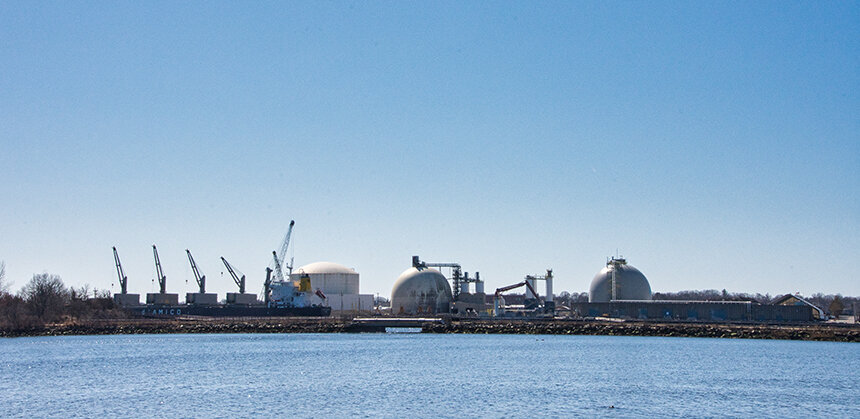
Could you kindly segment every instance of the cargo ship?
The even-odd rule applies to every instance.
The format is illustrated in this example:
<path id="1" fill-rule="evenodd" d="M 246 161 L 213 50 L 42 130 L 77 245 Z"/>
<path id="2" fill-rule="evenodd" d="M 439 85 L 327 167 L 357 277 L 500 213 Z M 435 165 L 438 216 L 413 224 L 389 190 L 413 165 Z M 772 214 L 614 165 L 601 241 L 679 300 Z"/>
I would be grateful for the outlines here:
<path id="1" fill-rule="evenodd" d="M 246 304 L 229 302 L 238 301 L 237 296 L 253 296 L 253 294 L 228 294 L 228 304 L 219 304 L 215 302 L 214 294 L 196 293 L 189 293 L 186 297 L 188 304 L 179 305 L 177 294 L 160 293 L 147 295 L 148 305 L 124 306 L 125 310 L 134 316 L 153 317 L 201 316 L 212 317 L 276 317 L 299 316 L 322 317 L 331 316 L 331 308 L 326 303 L 327 298 L 320 289 L 312 290 L 309 277 L 305 275 L 299 281 L 283 280 L 267 281 L 264 293 L 266 301 L 258 304 L 255 297 Z M 134 294 L 128 294 L 135 301 L 138 297 Z M 213 298 L 203 298 L 211 295 Z"/>
<path id="2" fill-rule="evenodd" d="M 227 293 L 226 304 L 218 304 L 217 294 L 205 292 L 206 277 L 199 272 L 197 265 L 190 251 L 186 251 L 195 279 L 199 287 L 199 293 L 187 293 L 185 306 L 178 303 L 178 294 L 166 293 L 166 277 L 162 270 L 156 246 L 152 246 L 160 292 L 147 294 L 146 305 L 140 305 L 139 294 L 127 294 L 127 279 L 122 268 L 116 248 L 112 248 L 122 293 L 114 295 L 114 302 L 133 316 L 154 317 L 198 316 L 215 317 L 247 317 L 330 316 L 332 308 L 328 306 L 326 296 L 319 288 L 312 290 L 310 277 L 305 274 L 295 281 L 284 278 L 279 256 L 273 251 L 273 265 L 276 269 L 267 268 L 264 286 L 264 302 L 258 302 L 255 294 L 245 294 L 245 275 L 239 276 L 234 268 L 222 257 L 222 261 L 239 288 L 239 293 Z M 276 280 L 272 279 L 272 272 L 276 273 Z M 285 243 L 290 242 L 288 233 Z"/>

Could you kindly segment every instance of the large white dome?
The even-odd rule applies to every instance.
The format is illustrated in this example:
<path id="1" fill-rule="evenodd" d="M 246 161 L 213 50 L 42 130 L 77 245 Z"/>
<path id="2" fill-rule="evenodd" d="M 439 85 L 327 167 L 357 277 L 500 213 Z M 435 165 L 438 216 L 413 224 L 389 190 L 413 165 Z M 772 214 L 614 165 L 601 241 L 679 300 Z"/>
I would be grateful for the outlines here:
<path id="1" fill-rule="evenodd" d="M 607 262 L 607 266 L 595 275 L 591 283 L 589 293 L 589 302 L 610 302 L 613 298 L 613 273 L 615 277 L 615 300 L 652 300 L 650 285 L 646 277 L 637 269 L 631 265 L 628 265 L 624 259 L 616 259 L 614 258 Z"/>
<path id="2" fill-rule="evenodd" d="M 391 301 L 392 313 L 397 314 L 440 313 L 450 312 L 453 297 L 450 285 L 444 275 L 435 269 L 424 267 L 411 267 L 402 273 L 394 283 Z"/>

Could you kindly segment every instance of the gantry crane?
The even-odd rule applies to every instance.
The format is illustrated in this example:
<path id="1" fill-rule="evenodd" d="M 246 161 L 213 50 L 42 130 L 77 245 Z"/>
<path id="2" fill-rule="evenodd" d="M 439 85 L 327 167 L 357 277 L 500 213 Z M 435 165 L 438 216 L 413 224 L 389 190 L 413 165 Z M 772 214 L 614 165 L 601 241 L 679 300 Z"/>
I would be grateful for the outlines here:
<path id="1" fill-rule="evenodd" d="M 240 272 L 241 278 L 236 274 L 237 269 L 230 265 L 226 259 L 222 255 L 221 259 L 228 271 L 239 288 L 239 293 L 244 295 L 245 291 L 245 283 L 246 279 L 245 275 Z"/>
<path id="2" fill-rule="evenodd" d="M 159 258 L 157 251 L 156 245 L 153 243 L 153 251 L 156 268 L 157 277 L 159 285 L 159 291 L 162 295 L 166 293 L 166 277 L 163 273 Z"/>
<path id="3" fill-rule="evenodd" d="M 119 280 L 119 282 L 121 289 L 121 294 L 127 294 L 127 278 L 123 271 L 116 247 L 113 247 L 113 252 L 115 259 L 115 263 Z"/>
<path id="4" fill-rule="evenodd" d="M 191 250 L 185 249 L 196 281 L 198 285 L 200 294 L 205 294 L 205 282 L 206 278 L 205 275 L 201 275 L 190 251 Z"/>

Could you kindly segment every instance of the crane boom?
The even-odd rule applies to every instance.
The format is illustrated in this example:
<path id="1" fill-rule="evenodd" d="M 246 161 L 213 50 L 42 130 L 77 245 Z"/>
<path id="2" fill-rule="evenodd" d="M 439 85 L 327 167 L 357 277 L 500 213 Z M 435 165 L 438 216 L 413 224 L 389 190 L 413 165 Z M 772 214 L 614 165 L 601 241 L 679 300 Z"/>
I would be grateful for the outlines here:
<path id="1" fill-rule="evenodd" d="M 516 284 L 511 285 L 502 287 L 496 289 L 493 301 L 494 303 L 494 316 L 504 315 L 505 311 L 504 303 L 504 299 L 501 295 L 501 293 L 524 286 L 537 297 L 537 293 L 527 279 Z"/>
<path id="2" fill-rule="evenodd" d="M 117 272 L 119 278 L 119 282 L 121 289 L 121 294 L 127 294 L 127 278 L 124 273 L 116 247 L 113 247 L 113 251 Z"/>
<path id="3" fill-rule="evenodd" d="M 524 286 L 525 286 L 531 291 L 533 295 L 537 296 L 537 293 L 528 281 L 521 281 L 519 283 L 499 288 L 497 288 L 495 294 L 496 298 L 503 292 L 504 292 Z"/>
<path id="4" fill-rule="evenodd" d="M 155 261 L 157 277 L 158 278 L 160 293 L 165 295 L 166 291 L 166 277 L 163 273 L 159 258 L 157 251 L 156 245 L 153 243 L 153 252 Z"/>
<path id="5" fill-rule="evenodd" d="M 276 255 L 276 259 L 281 265 L 281 270 L 288 269 L 291 274 L 292 269 L 292 265 L 283 265 L 287 252 L 291 238 L 291 236 L 295 222 L 296 221 L 292 220 L 289 225 L 288 230 L 282 243 Z M 276 266 L 274 266 L 274 260 L 271 267 L 273 270 L 277 271 Z"/>
<path id="6" fill-rule="evenodd" d="M 205 275 L 201 276 L 197 266 L 190 251 L 191 250 L 186 249 L 186 251 L 190 264 L 201 294 L 205 293 Z"/>
<path id="7" fill-rule="evenodd" d="M 222 255 L 221 259 L 228 271 L 239 288 L 239 293 L 244 294 L 245 292 L 245 275 L 240 272 L 241 278 L 237 277 L 236 269 L 229 264 L 226 259 Z"/>
<path id="8" fill-rule="evenodd" d="M 264 302 L 268 305 L 270 301 L 270 293 L 272 278 L 271 279 L 272 270 L 270 267 L 266 267 L 266 278 L 264 282 L 264 291 L 263 289 Z"/>
<path id="9" fill-rule="evenodd" d="M 285 280 L 281 266 L 281 262 L 279 258 L 277 253 L 274 250 L 273 253 L 272 251 L 274 259 L 273 261 L 274 265 L 275 278 L 279 281 L 283 281 Z"/>

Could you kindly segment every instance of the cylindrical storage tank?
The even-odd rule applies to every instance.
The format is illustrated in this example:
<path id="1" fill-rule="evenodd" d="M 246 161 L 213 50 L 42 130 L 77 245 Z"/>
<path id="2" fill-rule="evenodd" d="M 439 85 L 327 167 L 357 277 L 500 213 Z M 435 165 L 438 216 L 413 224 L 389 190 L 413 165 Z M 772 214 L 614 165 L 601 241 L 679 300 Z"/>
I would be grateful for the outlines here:
<path id="1" fill-rule="evenodd" d="M 477 280 L 475 284 L 476 294 L 481 294 L 485 292 L 484 289 L 484 282 L 481 280 Z"/>
<path id="2" fill-rule="evenodd" d="M 298 268 L 289 275 L 289 279 L 298 283 L 305 274 L 310 278 L 311 289 L 315 290 L 320 289 L 323 293 L 332 295 L 339 294 L 359 294 L 359 274 L 354 270 L 343 265 L 331 262 L 315 262 Z"/>
<path id="3" fill-rule="evenodd" d="M 547 275 L 545 282 L 546 282 L 546 292 L 545 301 L 550 302 L 554 301 L 553 300 L 553 279 L 551 275 Z"/>
<path id="4" fill-rule="evenodd" d="M 536 286 L 536 280 L 532 279 L 526 279 L 527 283 L 532 287 L 530 288 L 526 287 L 525 298 L 528 299 L 535 299 L 538 297 L 530 290 L 535 289 L 533 290 L 537 291 Z"/>
<path id="5" fill-rule="evenodd" d="M 391 305 L 393 314 L 445 313 L 449 312 L 453 299 L 452 291 L 447 279 L 436 269 L 424 267 L 411 267 L 402 273 L 395 282 L 392 290 Z"/>
<path id="6" fill-rule="evenodd" d="M 607 263 L 606 267 L 596 274 L 591 283 L 589 293 L 589 302 L 610 302 L 613 298 L 613 274 L 614 272 L 615 292 L 615 300 L 652 300 L 650 284 L 644 275 L 637 269 L 631 265 L 628 265 L 624 259 L 617 259 L 613 258 Z"/>
<path id="7" fill-rule="evenodd" d="M 468 294 L 469 292 L 469 283 L 467 282 L 462 282 L 460 285 L 460 293 L 464 294 Z"/>

